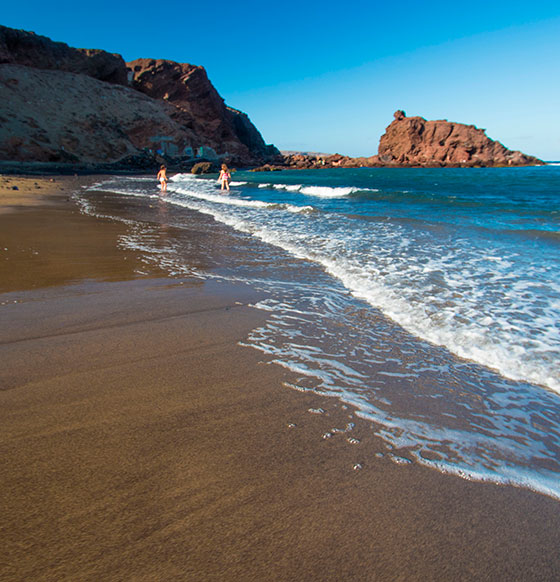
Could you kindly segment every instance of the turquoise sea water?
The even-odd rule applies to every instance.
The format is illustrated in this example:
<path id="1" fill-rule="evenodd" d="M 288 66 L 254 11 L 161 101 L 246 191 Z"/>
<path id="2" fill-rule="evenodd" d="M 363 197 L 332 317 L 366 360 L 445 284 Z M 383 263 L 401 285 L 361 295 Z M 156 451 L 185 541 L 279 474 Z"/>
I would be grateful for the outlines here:
<path id="1" fill-rule="evenodd" d="M 245 344 L 269 353 L 280 364 L 296 372 L 300 380 L 292 387 L 340 399 L 369 421 L 395 462 L 418 462 L 470 478 L 517 484 L 560 497 L 560 166 L 502 169 L 353 169 L 263 173 L 237 172 L 228 196 L 221 193 L 214 178 L 174 175 L 165 201 L 158 199 L 159 219 L 148 212 L 158 196 L 154 178 L 114 178 L 79 196 L 85 212 L 95 213 L 101 191 L 135 201 L 147 210 L 127 217 L 134 227 L 122 245 L 135 248 L 175 273 L 243 280 L 267 293 L 267 298 L 255 306 L 268 314 L 267 324 L 251 333 Z M 178 227 L 192 219 L 180 214 L 182 208 L 197 212 L 231 239 L 226 245 L 243 248 L 243 260 L 232 259 L 213 270 L 187 264 L 185 243 L 165 243 L 149 234 L 154 221 L 171 220 Z M 162 204 L 173 214 L 161 213 Z"/>

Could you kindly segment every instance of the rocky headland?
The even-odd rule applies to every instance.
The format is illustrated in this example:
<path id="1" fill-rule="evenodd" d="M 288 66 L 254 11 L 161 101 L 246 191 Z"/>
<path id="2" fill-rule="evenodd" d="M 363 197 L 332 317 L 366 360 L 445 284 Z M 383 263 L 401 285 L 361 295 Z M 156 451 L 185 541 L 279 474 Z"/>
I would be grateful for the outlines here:
<path id="1" fill-rule="evenodd" d="M 519 151 L 512 151 L 487 136 L 484 129 L 480 129 L 474 126 L 442 120 L 428 121 L 421 117 L 408 117 L 400 110 L 395 112 L 393 121 L 387 128 L 379 143 L 378 160 L 382 165 L 397 166 L 418 166 L 435 167 L 452 166 L 477 167 L 543 165 L 542 161 L 533 156 L 527 155 Z"/>
<path id="2" fill-rule="evenodd" d="M 33 168 L 63 170 L 81 170 L 150 169 L 163 161 L 180 168 L 188 168 L 201 160 L 220 161 L 241 166 L 253 166 L 281 159 L 279 151 L 273 146 L 266 145 L 261 135 L 245 114 L 227 106 L 211 83 L 202 67 L 162 60 L 142 59 L 126 64 L 121 56 L 94 49 L 77 49 L 33 33 L 0 26 L 0 168 L 28 170 Z"/>
<path id="3" fill-rule="evenodd" d="M 338 154 L 330 155 L 324 154 L 284 153 L 282 167 L 302 169 L 344 167 L 495 167 L 545 165 L 542 160 L 518 151 L 509 150 L 499 142 L 493 140 L 486 135 L 485 130 L 474 126 L 442 120 L 428 121 L 421 117 L 406 117 L 405 111 L 399 110 L 394 113 L 394 119 L 380 139 L 378 154 L 370 157 L 352 158 Z M 275 169 L 268 165 L 261 169 Z"/>

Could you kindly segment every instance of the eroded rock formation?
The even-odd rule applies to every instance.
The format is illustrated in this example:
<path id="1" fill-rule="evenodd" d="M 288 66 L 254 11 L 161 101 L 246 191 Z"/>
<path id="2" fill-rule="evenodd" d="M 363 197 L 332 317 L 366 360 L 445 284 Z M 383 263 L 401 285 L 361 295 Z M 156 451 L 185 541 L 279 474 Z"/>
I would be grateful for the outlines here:
<path id="1" fill-rule="evenodd" d="M 192 146 L 208 145 L 220 154 L 229 156 L 242 163 L 249 164 L 280 155 L 274 146 L 267 146 L 261 135 L 245 114 L 227 106 L 209 80 L 203 67 L 166 60 L 138 59 L 127 64 L 133 76 L 132 87 L 153 98 L 165 101 L 174 106 L 173 119 L 182 126 L 191 130 L 200 138 Z"/>
<path id="2" fill-rule="evenodd" d="M 400 110 L 394 113 L 394 120 L 387 128 L 385 134 L 381 137 L 378 152 L 378 160 L 382 165 L 401 166 L 518 166 L 541 164 L 545 163 L 535 157 L 505 148 L 501 143 L 486 136 L 485 131 L 474 126 L 450 122 L 446 120 L 428 121 L 421 117 L 408 117 Z"/>

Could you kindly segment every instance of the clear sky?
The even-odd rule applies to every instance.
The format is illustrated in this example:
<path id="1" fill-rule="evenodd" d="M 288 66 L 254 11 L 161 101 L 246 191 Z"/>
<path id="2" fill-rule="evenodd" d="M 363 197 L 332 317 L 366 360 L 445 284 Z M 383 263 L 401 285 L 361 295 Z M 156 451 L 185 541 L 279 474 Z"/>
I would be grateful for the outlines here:
<path id="1" fill-rule="evenodd" d="M 0 16 L 0 25 L 32 31 L 79 48 L 98 48 L 122 54 L 126 61 L 141 57 L 162 58 L 205 66 L 211 81 L 228 104 L 247 113 L 267 141 L 282 149 L 317 151 L 355 156 L 376 154 L 379 138 L 398 108 L 429 119 L 444 119 L 483 127 L 489 136 L 508 147 L 549 160 L 560 160 L 560 1 L 474 0 L 463 2 L 419 0 L 335 2 L 331 1 L 269 2 L 264 1 L 210 2 L 168 0 L 164 2 L 100 0 L 94 3 L 28 0 L 4 3 Z"/>

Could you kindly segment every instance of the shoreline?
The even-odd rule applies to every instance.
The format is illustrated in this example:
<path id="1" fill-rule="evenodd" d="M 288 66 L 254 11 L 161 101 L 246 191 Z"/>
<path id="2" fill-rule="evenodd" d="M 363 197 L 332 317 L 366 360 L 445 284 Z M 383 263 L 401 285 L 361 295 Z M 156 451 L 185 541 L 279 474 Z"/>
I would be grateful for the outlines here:
<path id="1" fill-rule="evenodd" d="M 0 213 L 3 252 L 0 305 L 3 312 L 1 418 L 2 486 L 1 574 L 11 580 L 479 580 L 551 580 L 560 577 L 560 504 L 551 498 L 509 486 L 473 482 L 413 464 L 397 465 L 389 459 L 370 425 L 335 400 L 287 389 L 292 373 L 272 364 L 259 352 L 237 345 L 265 316 L 248 306 L 258 295 L 247 287 L 168 276 L 161 270 L 141 263 L 135 253 L 116 246 L 127 225 L 82 215 L 67 195 L 86 178 L 56 178 L 56 182 L 31 178 L 17 191 L 0 191 L 0 203 L 11 212 Z M 351 433 L 360 444 L 350 443 L 345 432 L 322 438 L 335 427 L 342 429 L 350 422 L 356 424 Z"/>
<path id="2" fill-rule="evenodd" d="M 105 164 L 91 165 L 62 164 L 45 162 L 0 162 L 0 176 L 27 177 L 62 176 L 85 177 L 89 176 L 114 175 L 133 176 L 157 173 L 161 163 L 167 164 L 168 171 L 176 173 L 190 173 L 195 164 L 208 162 L 215 165 L 215 170 L 207 174 L 218 173 L 219 160 L 209 160 L 201 158 L 184 165 L 167 160 L 160 161 L 151 166 L 141 165 L 121 165 L 117 162 Z M 361 168 L 378 169 L 507 169 L 541 167 L 559 165 L 553 161 L 544 161 L 540 164 L 513 165 L 499 164 L 433 164 L 410 164 L 406 165 L 392 164 L 369 164 L 358 161 L 341 164 L 322 165 L 314 161 L 300 165 L 287 163 L 280 165 L 271 162 L 255 166 L 235 166 L 237 171 L 247 171 L 261 173 L 295 170 L 314 170 L 357 169 Z M 358 160 L 362 159 L 341 156 L 346 159 Z"/>

